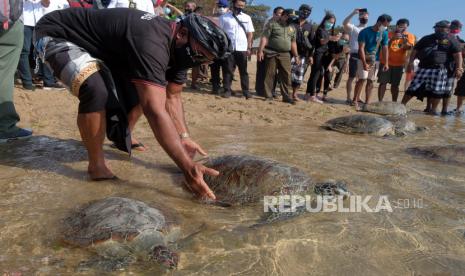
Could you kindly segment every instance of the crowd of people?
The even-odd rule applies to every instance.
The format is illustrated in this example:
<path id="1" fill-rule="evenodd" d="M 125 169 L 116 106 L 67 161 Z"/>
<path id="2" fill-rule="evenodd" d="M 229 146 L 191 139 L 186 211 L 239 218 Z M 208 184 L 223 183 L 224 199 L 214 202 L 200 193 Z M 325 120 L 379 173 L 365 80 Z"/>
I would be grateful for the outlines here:
<path id="1" fill-rule="evenodd" d="M 22 87 L 27 90 L 34 90 L 38 77 L 46 89 L 68 88 L 79 100 L 77 124 L 89 157 L 88 173 L 93 180 L 111 179 L 115 176 L 105 161 L 102 146 L 106 134 L 116 148 L 129 152 L 133 149 L 144 151 L 146 147 L 131 135 L 138 119 L 145 114 L 157 140 L 184 173 L 189 187 L 200 196 L 215 197 L 204 181 L 203 174 L 215 175 L 219 173 L 191 160 L 196 153 L 207 154 L 189 135 L 182 104 L 181 92 L 187 80 L 187 69 L 192 68 L 192 88 L 197 88 L 199 78 L 208 78 L 208 66 L 211 71 L 212 93 L 228 98 L 235 94 L 231 87 L 236 67 L 239 72 L 242 95 L 247 99 L 251 98 L 248 69 L 248 63 L 254 49 L 253 39 L 255 30 L 251 15 L 246 14 L 246 0 L 218 0 L 213 17 L 202 17 L 203 9 L 193 1 L 184 2 L 184 12 L 163 0 L 26 0 L 2 0 L 0 15 L 2 26 L 0 34 L 0 141 L 32 136 L 31 130 L 16 127 L 19 117 L 13 105 L 14 75 L 17 70 Z M 386 14 L 379 15 L 373 25 L 369 25 L 370 15 L 366 8 L 357 8 L 346 17 L 339 29 L 335 13 L 327 12 L 317 25 L 310 18 L 313 7 L 303 3 L 298 10 L 276 7 L 271 18 L 265 22 L 262 33 L 258 36 L 256 94 L 268 101 L 278 97 L 275 89 L 279 86 L 283 102 L 293 104 L 301 100 L 298 95 L 302 82 L 307 81 L 304 101 L 320 104 L 325 102 L 330 91 L 339 86 L 344 73 L 348 73 L 347 88 L 347 103 L 358 109 L 372 101 L 372 92 L 375 80 L 379 83 L 378 100 L 384 100 L 387 84 L 391 85 L 392 101 L 398 101 L 401 80 L 406 72 L 406 91 L 401 103 L 406 104 L 412 97 L 427 98 L 426 113 L 449 115 L 448 104 L 454 88 L 458 97 L 455 113 L 461 113 L 465 90 L 465 80 L 463 76 L 463 54 L 465 41 L 458 37 L 463 25 L 457 20 L 436 22 L 434 32 L 418 40 L 408 30 L 410 20 L 402 18 L 390 29 L 392 17 Z M 436 112 L 441 100 L 443 104 L 441 113 Z M 355 25 L 352 21 L 356 15 L 359 19 Z M 304 80 L 309 68 L 310 77 Z M 363 89 L 366 97 L 360 100 Z"/>

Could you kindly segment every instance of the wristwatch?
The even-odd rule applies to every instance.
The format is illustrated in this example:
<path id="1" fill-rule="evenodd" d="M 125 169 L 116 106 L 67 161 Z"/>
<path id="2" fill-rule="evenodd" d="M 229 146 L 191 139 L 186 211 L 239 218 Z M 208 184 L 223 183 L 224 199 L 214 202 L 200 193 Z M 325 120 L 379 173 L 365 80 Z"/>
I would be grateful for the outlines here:
<path id="1" fill-rule="evenodd" d="M 186 139 L 190 137 L 189 133 L 185 132 L 184 132 L 180 134 L 180 138 L 182 139 Z"/>

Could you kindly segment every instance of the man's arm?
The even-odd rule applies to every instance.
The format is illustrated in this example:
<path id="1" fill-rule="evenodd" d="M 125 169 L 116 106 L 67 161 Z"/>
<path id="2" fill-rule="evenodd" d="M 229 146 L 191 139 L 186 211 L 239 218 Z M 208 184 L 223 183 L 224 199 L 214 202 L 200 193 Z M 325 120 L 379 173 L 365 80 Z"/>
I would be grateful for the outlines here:
<path id="1" fill-rule="evenodd" d="M 417 53 L 417 50 L 415 49 L 413 49 L 410 54 L 409 61 L 407 68 L 407 72 L 410 73 L 414 71 L 414 61 L 416 57 Z"/>
<path id="2" fill-rule="evenodd" d="M 190 138 L 189 133 L 186 122 L 185 117 L 181 94 L 183 85 L 177 84 L 173 82 L 169 82 L 166 89 L 166 110 L 171 118 L 176 130 L 178 134 L 181 138 L 181 142 L 184 148 L 187 152 L 190 158 L 194 158 L 196 153 L 198 152 L 202 155 L 206 156 L 207 154 L 201 147 Z"/>
<path id="3" fill-rule="evenodd" d="M 268 38 L 264 36 L 262 36 L 260 42 L 259 51 L 258 49 L 257 55 L 257 59 L 260 61 L 262 61 L 264 57 L 264 55 L 263 51 L 266 46 L 268 43 Z"/>
<path id="4" fill-rule="evenodd" d="M 183 147 L 179 136 L 171 118 L 166 109 L 166 94 L 164 88 L 152 85 L 135 83 L 138 93 L 141 106 L 144 113 L 148 121 L 157 140 L 166 152 L 183 172 L 189 188 L 200 196 L 215 199 L 215 196 L 203 179 L 203 174 L 218 175 L 217 171 L 205 167 L 192 161 Z"/>
<path id="5" fill-rule="evenodd" d="M 367 71 L 369 70 L 369 66 L 366 61 L 365 50 L 365 42 L 361 41 L 359 41 L 359 57 L 363 64 L 364 69 Z"/>
<path id="6" fill-rule="evenodd" d="M 353 17 L 354 16 L 359 13 L 359 9 L 358 8 L 356 9 L 344 19 L 343 24 L 344 29 L 347 33 L 348 32 L 352 31 L 351 25 L 351 21 Z"/>
<path id="7" fill-rule="evenodd" d="M 455 77 L 458 79 L 460 79 L 463 74 L 464 70 L 463 69 L 463 61 L 462 52 L 458 52 L 453 55 L 454 57 L 455 62 L 456 66 L 455 73 Z"/>
<path id="8" fill-rule="evenodd" d="M 389 68 L 388 60 L 389 60 L 388 46 L 387 45 L 383 45 L 385 46 L 382 46 L 383 64 L 384 65 L 382 69 L 383 71 L 387 71 Z"/>
<path id="9" fill-rule="evenodd" d="M 301 62 L 298 52 L 297 48 L 297 44 L 295 40 L 294 39 L 291 43 L 291 53 L 294 58 L 297 65 L 300 65 L 301 63 Z"/>

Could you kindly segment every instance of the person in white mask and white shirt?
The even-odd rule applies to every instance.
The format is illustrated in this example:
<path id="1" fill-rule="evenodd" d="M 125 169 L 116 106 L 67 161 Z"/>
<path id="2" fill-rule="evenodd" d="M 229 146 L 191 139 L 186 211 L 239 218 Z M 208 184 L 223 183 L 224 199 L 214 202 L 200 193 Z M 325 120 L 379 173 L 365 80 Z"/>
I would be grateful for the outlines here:
<path id="1" fill-rule="evenodd" d="M 56 6 L 56 2 L 61 0 L 25 0 L 23 7 L 24 36 L 23 47 L 18 66 L 18 70 L 22 83 L 23 89 L 32 91 L 35 90 L 35 86 L 32 81 L 32 74 L 30 66 L 29 58 L 32 41 L 33 31 L 36 24 L 46 12 Z M 44 84 L 44 89 L 64 89 L 64 87 L 58 84 L 55 80 L 50 69 L 38 61 L 39 73 L 41 73 Z"/>

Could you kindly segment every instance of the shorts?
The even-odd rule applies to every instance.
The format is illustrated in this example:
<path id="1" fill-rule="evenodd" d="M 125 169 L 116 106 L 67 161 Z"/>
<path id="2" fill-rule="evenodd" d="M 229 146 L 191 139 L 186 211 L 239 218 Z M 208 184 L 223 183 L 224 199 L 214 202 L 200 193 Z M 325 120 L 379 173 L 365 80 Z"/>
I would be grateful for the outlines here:
<path id="1" fill-rule="evenodd" d="M 298 87 L 302 84 L 304 76 L 307 70 L 308 66 L 308 62 L 309 60 L 305 57 L 300 57 L 301 63 L 300 65 L 297 65 L 294 58 L 292 58 L 291 63 L 291 78 L 292 86 L 294 87 Z"/>
<path id="2" fill-rule="evenodd" d="M 357 78 L 361 80 L 369 80 L 373 81 L 376 79 L 378 70 L 379 70 L 379 63 L 378 61 L 373 65 L 369 71 L 365 71 L 363 66 L 363 62 L 359 59 L 358 58 L 357 65 Z"/>
<path id="3" fill-rule="evenodd" d="M 378 83 L 382 84 L 386 84 L 388 83 L 395 87 L 399 86 L 403 75 L 404 67 L 402 66 L 390 66 L 388 71 L 379 70 L 378 75 Z"/>
<path id="4" fill-rule="evenodd" d="M 354 78 L 357 76 L 357 72 L 358 62 L 359 58 L 358 53 L 352 53 L 350 54 L 349 65 L 349 78 Z"/>

